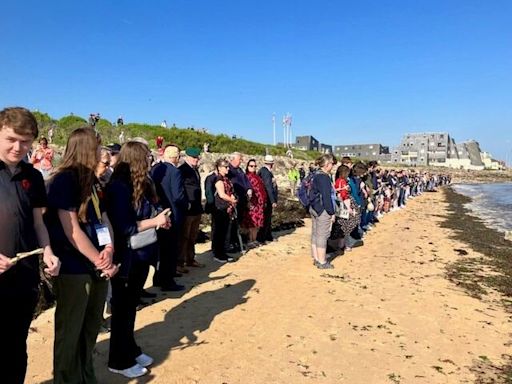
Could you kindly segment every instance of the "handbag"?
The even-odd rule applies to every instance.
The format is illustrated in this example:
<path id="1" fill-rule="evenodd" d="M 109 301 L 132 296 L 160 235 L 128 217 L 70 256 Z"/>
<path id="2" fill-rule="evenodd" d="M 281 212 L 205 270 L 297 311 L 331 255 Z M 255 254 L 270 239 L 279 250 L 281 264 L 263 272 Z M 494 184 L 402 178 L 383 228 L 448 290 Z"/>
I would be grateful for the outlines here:
<path id="1" fill-rule="evenodd" d="M 157 233 L 155 228 L 150 228 L 130 236 L 128 243 L 129 248 L 135 250 L 140 249 L 149 245 L 153 244 L 157 242 Z"/>
<path id="2" fill-rule="evenodd" d="M 371 212 L 375 210 L 375 207 L 371 199 L 369 198 L 368 197 L 367 211 Z"/>
<path id="3" fill-rule="evenodd" d="M 342 219 L 348 219 L 349 217 L 349 213 L 348 209 L 342 201 L 336 200 L 335 209 L 335 216 Z"/>

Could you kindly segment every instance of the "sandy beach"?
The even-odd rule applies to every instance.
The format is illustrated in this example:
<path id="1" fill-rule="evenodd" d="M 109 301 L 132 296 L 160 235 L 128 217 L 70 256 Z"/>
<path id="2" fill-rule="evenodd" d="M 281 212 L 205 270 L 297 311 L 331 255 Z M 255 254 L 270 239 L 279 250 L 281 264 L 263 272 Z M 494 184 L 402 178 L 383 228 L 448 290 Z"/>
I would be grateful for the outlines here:
<path id="1" fill-rule="evenodd" d="M 310 221 L 303 227 L 279 233 L 276 242 L 250 251 L 237 262 L 220 266 L 211 259 L 209 244 L 198 244 L 199 260 L 207 264 L 207 268 L 195 270 L 179 280 L 188 287 L 184 293 L 163 294 L 151 287 L 159 296 L 153 303 L 138 312 L 136 337 L 145 352 L 156 359 L 150 374 L 135 381 L 107 372 L 108 334 L 101 334 L 98 340 L 95 366 L 99 383 L 227 383 L 352 383 L 505 383 L 500 367 L 506 365 L 511 343 L 511 316 L 502 305 L 500 293 L 489 288 L 481 298 L 473 297 L 461 286 L 447 278 L 447 268 L 462 257 L 476 260 L 485 257 L 455 237 L 455 231 L 442 225 L 449 215 L 445 192 L 425 194 L 409 201 L 406 209 L 390 213 L 365 238 L 365 245 L 333 260 L 336 269 L 323 271 L 312 266 L 309 244 Z M 48 310 L 33 322 L 28 341 L 29 364 L 26 383 L 52 383 L 53 310 Z M 489 268 L 479 273 L 494 274 Z"/>

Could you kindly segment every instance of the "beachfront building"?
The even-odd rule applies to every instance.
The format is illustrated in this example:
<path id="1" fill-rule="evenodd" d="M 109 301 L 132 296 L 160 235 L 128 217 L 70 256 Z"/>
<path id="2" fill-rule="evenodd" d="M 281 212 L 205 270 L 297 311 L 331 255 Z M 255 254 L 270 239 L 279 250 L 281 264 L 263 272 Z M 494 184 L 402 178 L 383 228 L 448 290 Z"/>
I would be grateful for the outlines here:
<path id="1" fill-rule="evenodd" d="M 482 152 L 481 155 L 481 159 L 484 165 L 485 169 L 496 170 L 500 170 L 505 169 L 503 162 L 492 158 L 492 155 L 488 152 Z"/>
<path id="2" fill-rule="evenodd" d="M 432 133 L 412 133 L 404 135 L 399 146 L 392 151 L 392 162 L 404 164 L 412 166 L 437 166 L 461 169 L 484 169 L 479 143 L 473 140 L 468 141 L 457 144 L 453 138 L 446 132 L 434 132 Z"/>
<path id="3" fill-rule="evenodd" d="M 292 147 L 296 149 L 305 150 L 320 151 L 321 147 L 319 146 L 321 145 L 319 141 L 315 138 L 313 136 L 309 135 L 310 136 L 297 136 L 295 140 L 295 143 L 292 144 Z"/>
<path id="4" fill-rule="evenodd" d="M 320 152 L 326 154 L 332 154 L 333 152 L 333 150 L 332 145 L 326 144 L 321 143 L 320 146 Z"/>
<path id="5" fill-rule="evenodd" d="M 435 133 L 411 133 L 404 135 L 398 147 L 392 152 L 392 162 L 405 164 L 413 166 L 446 165 L 447 159 L 456 156 L 457 151 L 454 140 L 445 132 L 439 132 Z"/>
<path id="6" fill-rule="evenodd" d="M 386 162 L 390 161 L 389 147 L 378 144 L 348 144 L 344 145 L 334 145 L 334 155 L 338 157 L 345 157 L 343 156 L 354 157 L 363 160 L 374 160 L 379 161 Z"/>

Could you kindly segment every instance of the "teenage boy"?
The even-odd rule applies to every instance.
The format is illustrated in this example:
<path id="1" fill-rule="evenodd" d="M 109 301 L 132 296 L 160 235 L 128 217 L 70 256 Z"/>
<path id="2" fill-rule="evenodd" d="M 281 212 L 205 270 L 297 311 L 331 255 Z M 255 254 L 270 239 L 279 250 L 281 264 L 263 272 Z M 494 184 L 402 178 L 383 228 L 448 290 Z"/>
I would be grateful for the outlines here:
<path id="1" fill-rule="evenodd" d="M 43 248 L 43 260 L 47 267 L 44 272 L 52 276 L 58 275 L 60 262 L 51 249 L 47 231 L 42 218 L 42 211 L 46 204 L 46 194 L 42 175 L 29 164 L 23 161 L 38 134 L 37 122 L 32 113 L 24 108 L 17 107 L 0 110 L 0 202 L 0 277 L 0 300 L 2 312 L 0 316 L 0 369 L 2 382 L 16 384 L 24 382 L 27 364 L 26 341 L 30 325 L 38 299 L 39 273 L 39 259 L 37 254 L 17 260 L 17 254 Z"/>

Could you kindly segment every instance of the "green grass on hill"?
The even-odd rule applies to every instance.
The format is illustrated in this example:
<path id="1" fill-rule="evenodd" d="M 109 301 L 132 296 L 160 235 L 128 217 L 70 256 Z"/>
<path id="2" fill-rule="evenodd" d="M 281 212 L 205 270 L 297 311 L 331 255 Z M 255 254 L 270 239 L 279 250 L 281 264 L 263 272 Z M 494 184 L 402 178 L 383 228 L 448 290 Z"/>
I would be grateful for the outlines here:
<path id="1" fill-rule="evenodd" d="M 117 127 L 107 120 L 101 119 L 96 126 L 104 144 L 118 142 L 119 133 L 124 130 L 125 138 L 142 137 L 148 141 L 151 147 L 156 147 L 155 140 L 158 135 L 164 137 L 166 143 L 173 143 L 182 148 L 194 146 L 202 149 L 205 142 L 210 143 L 210 152 L 228 153 L 236 151 L 250 155 L 265 155 L 267 150 L 271 155 L 286 155 L 286 148 L 262 144 L 239 138 L 234 139 L 224 134 L 215 135 L 186 128 L 165 128 L 155 125 L 132 123 Z M 53 143 L 64 146 L 70 133 L 75 129 L 88 125 L 87 120 L 79 116 L 73 115 L 65 116 L 57 120 L 45 113 L 34 112 L 39 125 L 40 136 L 47 136 L 50 126 L 54 127 Z M 317 151 L 304 151 L 292 149 L 295 159 L 312 160 L 320 155 Z"/>

